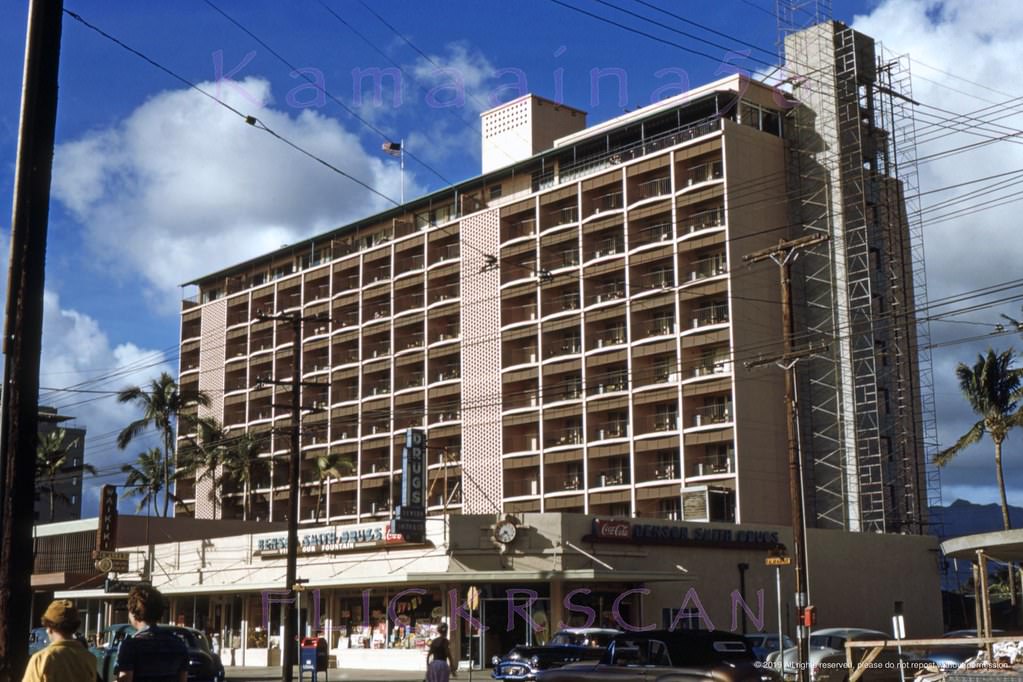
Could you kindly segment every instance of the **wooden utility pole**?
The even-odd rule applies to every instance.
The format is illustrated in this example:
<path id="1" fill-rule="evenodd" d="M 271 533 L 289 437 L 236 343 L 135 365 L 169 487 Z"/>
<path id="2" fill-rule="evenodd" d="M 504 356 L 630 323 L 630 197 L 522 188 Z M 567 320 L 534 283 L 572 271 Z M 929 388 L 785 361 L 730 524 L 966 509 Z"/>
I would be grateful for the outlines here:
<path id="1" fill-rule="evenodd" d="M 826 241 L 827 235 L 813 235 L 787 241 L 782 240 L 775 246 L 748 254 L 743 259 L 748 265 L 770 259 L 779 266 L 780 284 L 782 299 L 783 355 L 745 363 L 748 368 L 769 364 L 778 364 L 785 372 L 785 392 L 787 443 L 795 586 L 795 601 L 797 609 L 797 679 L 801 682 L 808 680 L 809 640 L 809 629 L 813 611 L 808 602 L 806 573 L 807 563 L 804 530 L 804 492 L 802 482 L 801 455 L 799 451 L 796 428 L 795 366 L 799 359 L 821 352 L 821 348 L 806 348 L 795 351 L 792 346 L 793 325 L 792 316 L 791 263 L 800 251 Z"/>
<path id="2" fill-rule="evenodd" d="M 293 359 L 292 378 L 288 380 L 276 380 L 272 378 L 261 378 L 258 383 L 291 386 L 290 410 L 291 416 L 289 472 L 289 501 L 287 525 L 287 544 L 285 588 L 291 595 L 292 599 L 282 601 L 281 617 L 284 624 L 284 635 L 281 647 L 282 682 L 293 682 L 293 665 L 298 664 L 298 632 L 297 621 L 299 614 L 294 588 L 297 583 L 297 558 L 298 542 L 297 538 L 300 486 L 301 440 L 301 419 L 302 415 L 301 390 L 302 386 L 323 386 L 315 382 L 303 382 L 301 378 L 303 323 L 307 321 L 322 321 L 330 319 L 322 315 L 304 316 L 296 312 L 270 315 L 258 313 L 255 318 L 260 321 L 284 322 L 290 324 L 293 335 Z M 292 603 L 297 604 L 293 614 Z"/>
<path id="3" fill-rule="evenodd" d="M 32 533 L 35 484 L 34 471 L 37 436 L 39 374 L 42 330 L 46 240 L 58 94 L 58 77 L 63 4 L 61 0 L 30 0 L 11 226 L 10 258 L 3 344 L 4 366 L 2 395 L 0 399 L 0 682 L 18 682 L 27 663 L 32 604 L 30 578 L 33 568 Z"/>

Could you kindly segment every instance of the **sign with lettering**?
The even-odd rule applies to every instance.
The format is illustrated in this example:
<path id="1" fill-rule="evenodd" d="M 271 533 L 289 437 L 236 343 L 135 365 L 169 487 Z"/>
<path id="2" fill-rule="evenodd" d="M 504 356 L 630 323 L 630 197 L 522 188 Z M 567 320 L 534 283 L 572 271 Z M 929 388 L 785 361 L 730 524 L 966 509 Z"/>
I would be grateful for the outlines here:
<path id="1" fill-rule="evenodd" d="M 426 494 L 427 483 L 426 468 L 426 440 L 425 431 L 418 429 L 407 429 L 406 434 L 406 441 L 402 456 L 402 493 L 401 504 L 395 511 L 393 521 L 395 530 L 403 535 L 408 542 L 425 542 Z"/>
<path id="2" fill-rule="evenodd" d="M 592 542 L 618 543 L 649 545 L 704 546 L 724 548 L 749 549 L 772 549 L 780 543 L 777 531 L 754 530 L 735 528 L 728 529 L 712 528 L 701 525 L 684 525 L 680 524 L 664 525 L 645 523 L 634 523 L 629 521 L 593 519 L 591 534 L 583 539 Z"/>
<path id="3" fill-rule="evenodd" d="M 116 536 L 118 515 L 117 508 L 118 500 L 116 486 L 112 485 L 105 485 L 101 487 L 100 500 L 100 505 L 96 545 L 97 551 L 111 551 L 116 549 Z"/>
<path id="4" fill-rule="evenodd" d="M 406 542 L 402 535 L 391 532 L 390 524 L 379 523 L 370 525 L 355 525 L 339 526 L 307 533 L 298 537 L 298 554 L 320 554 L 342 552 Z M 284 556 L 287 551 L 287 535 L 281 535 L 257 539 L 254 554 L 265 557 L 273 557 Z"/>

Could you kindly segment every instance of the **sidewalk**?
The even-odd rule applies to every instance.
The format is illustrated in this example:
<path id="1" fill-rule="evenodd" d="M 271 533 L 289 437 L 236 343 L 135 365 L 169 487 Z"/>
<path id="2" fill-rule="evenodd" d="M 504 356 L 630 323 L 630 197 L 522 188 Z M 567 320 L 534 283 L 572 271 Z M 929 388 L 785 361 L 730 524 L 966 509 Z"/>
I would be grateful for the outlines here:
<path id="1" fill-rule="evenodd" d="M 366 669 L 338 669 L 332 668 L 326 672 L 326 678 L 322 672 L 318 674 L 317 680 L 321 682 L 422 682 L 426 671 Z M 281 667 L 230 666 L 225 668 L 227 679 L 242 682 L 254 681 L 281 680 Z M 474 670 L 473 676 L 480 680 L 489 679 L 489 673 Z M 299 678 L 297 669 L 294 670 L 293 681 L 298 682 Z M 466 676 L 464 672 L 455 680 L 464 680 Z M 309 679 L 308 673 L 305 679 Z"/>

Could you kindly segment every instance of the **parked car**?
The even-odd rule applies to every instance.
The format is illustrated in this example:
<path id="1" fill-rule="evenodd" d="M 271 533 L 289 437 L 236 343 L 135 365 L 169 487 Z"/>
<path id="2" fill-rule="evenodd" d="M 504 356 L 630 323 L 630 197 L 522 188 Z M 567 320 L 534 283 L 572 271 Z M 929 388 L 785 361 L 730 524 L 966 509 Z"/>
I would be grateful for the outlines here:
<path id="1" fill-rule="evenodd" d="M 779 651 L 779 639 L 777 633 L 760 632 L 745 634 L 744 636 L 751 646 L 754 656 L 760 661 L 765 661 L 770 653 Z M 789 636 L 783 636 L 782 641 L 783 648 L 790 648 L 796 646 Z"/>
<path id="2" fill-rule="evenodd" d="M 163 625 L 159 628 L 170 631 L 184 642 L 188 651 L 189 663 L 188 682 L 224 682 L 225 672 L 219 657 L 213 655 L 208 639 L 202 631 L 187 627 Z M 116 678 L 116 661 L 120 643 L 135 634 L 136 630 L 129 624 L 119 624 L 104 629 L 101 639 L 102 646 L 92 648 L 97 658 L 97 669 L 104 682 L 114 682 Z"/>
<path id="3" fill-rule="evenodd" d="M 581 661 L 596 660 L 602 656 L 608 644 L 615 635 L 621 634 L 620 630 L 600 628 L 569 628 L 557 632 L 548 644 L 543 646 L 516 646 L 503 657 L 492 657 L 493 669 L 491 673 L 493 679 L 515 681 L 534 680 L 539 671 Z"/>
<path id="4" fill-rule="evenodd" d="M 741 635 L 719 631 L 680 630 L 676 631 L 655 630 L 646 632 L 624 633 L 615 637 L 599 661 L 575 663 L 539 672 L 536 682 L 579 682 L 596 679 L 618 682 L 656 682 L 660 680 L 713 680 L 717 682 L 775 682 L 780 679 L 778 673 L 762 666 L 754 657 L 749 644 Z"/>
<path id="5" fill-rule="evenodd" d="M 50 640 L 46 627 L 37 627 L 30 630 L 29 641 L 29 654 L 31 655 L 35 653 L 48 645 Z"/>
<path id="6" fill-rule="evenodd" d="M 809 640 L 809 667 L 811 679 L 814 679 L 814 672 L 821 660 L 826 656 L 837 653 L 841 654 L 844 661 L 845 649 L 845 641 L 852 640 L 891 639 L 890 635 L 880 631 L 861 628 L 826 628 L 811 633 Z M 797 648 L 794 646 L 784 650 L 784 669 L 779 671 L 787 678 L 797 676 Z M 767 661 L 776 671 L 781 668 L 779 661 L 779 653 L 775 651 L 768 655 Z"/>

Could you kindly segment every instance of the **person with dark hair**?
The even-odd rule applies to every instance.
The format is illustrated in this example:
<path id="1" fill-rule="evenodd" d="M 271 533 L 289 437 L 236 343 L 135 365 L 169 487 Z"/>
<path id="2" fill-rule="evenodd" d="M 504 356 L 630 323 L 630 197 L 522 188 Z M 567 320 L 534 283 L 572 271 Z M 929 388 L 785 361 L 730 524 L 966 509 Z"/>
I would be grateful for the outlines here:
<path id="1" fill-rule="evenodd" d="M 130 592 L 128 598 L 129 623 L 138 631 L 120 645 L 117 656 L 118 682 L 187 682 L 188 668 L 188 656 L 186 644 L 171 631 L 158 627 L 157 623 L 166 610 L 163 595 L 152 586 L 135 586 Z"/>
<path id="2" fill-rule="evenodd" d="M 449 677 L 456 676 L 457 664 L 452 654 L 449 641 L 447 637 L 448 626 L 442 622 L 437 628 L 439 635 L 430 642 L 427 655 L 427 669 L 425 682 L 449 682 Z"/>
<path id="3" fill-rule="evenodd" d="M 55 680 L 62 682 L 96 682 L 96 658 L 73 637 L 81 623 L 79 615 L 72 602 L 68 600 L 55 600 L 48 607 L 42 617 L 42 625 L 47 628 L 50 641 L 49 645 L 34 654 L 28 664 L 22 682 L 41 682 Z"/>

